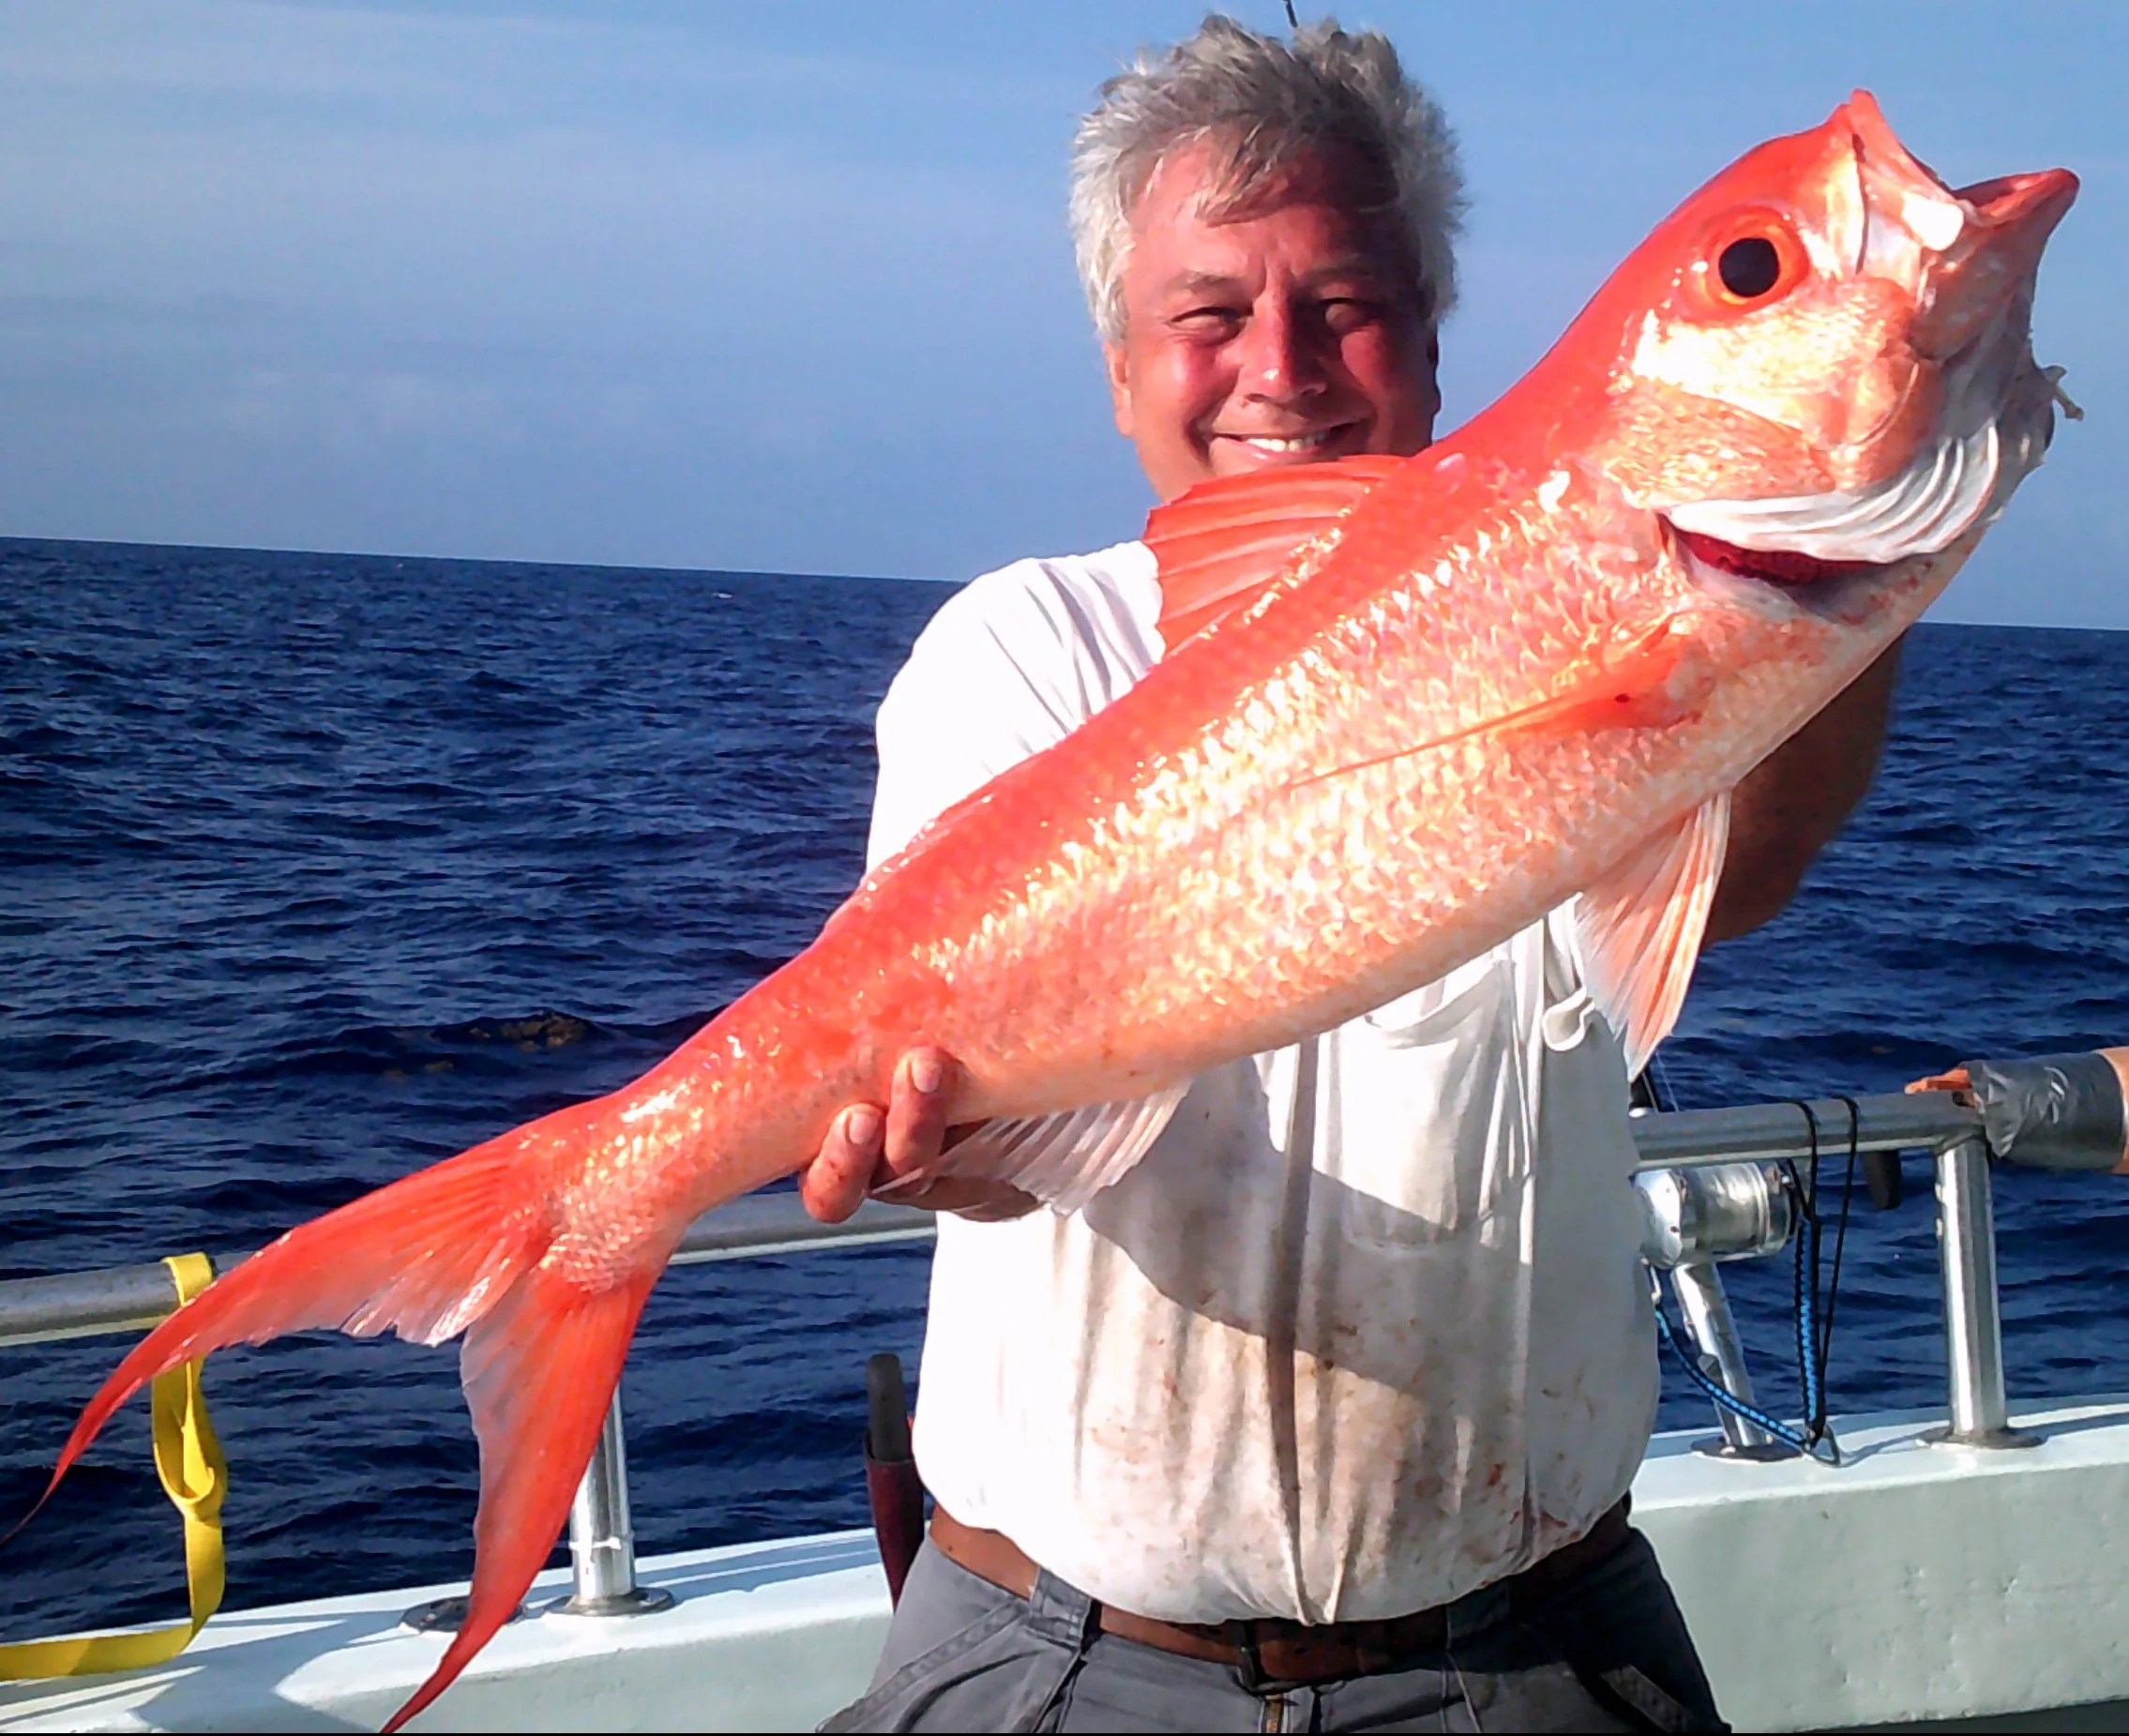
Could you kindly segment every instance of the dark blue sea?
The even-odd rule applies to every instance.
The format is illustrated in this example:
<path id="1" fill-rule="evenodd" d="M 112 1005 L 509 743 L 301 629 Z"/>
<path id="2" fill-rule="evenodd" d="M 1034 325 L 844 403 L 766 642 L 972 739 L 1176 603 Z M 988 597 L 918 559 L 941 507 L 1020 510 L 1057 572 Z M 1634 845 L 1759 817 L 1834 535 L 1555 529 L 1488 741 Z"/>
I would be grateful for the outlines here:
<path id="1" fill-rule="evenodd" d="M 624 1083 L 807 942 L 860 873 L 878 697 L 945 587 L 898 582 L 0 540 L 0 1278 L 254 1247 L 290 1225 L 529 1117 Z M 1924 626 L 1914 636 L 1878 792 L 1779 922 L 1707 958 L 1664 1072 L 1684 1105 L 1887 1090 L 1955 1058 L 2129 1041 L 2129 634 Z M 905 1248 L 691 1267 L 671 1273 L 652 1298 L 625 1378 L 639 1547 L 648 1553 L 863 1523 L 858 1453 L 867 1353 L 918 1350 L 928 1253 Z M 476 1461 L 451 1351 L 312 1335 L 215 1358 L 207 1391 L 231 1462 L 229 1607 L 461 1577 L 469 1571 Z M 2129 1182 L 2000 1176 L 2006 1354 L 2015 1398 L 2129 1390 Z M 143 1403 L 133 1404 L 32 1528 L 0 1550 L 0 1638 L 181 1612 L 179 1531 L 150 1470 Z M 1905 1209 L 1854 1218 L 1830 1376 L 1836 1411 L 1940 1403 L 1943 1379 L 1926 1175 L 1913 1163 Z M 123 1339 L 0 1351 L 0 1527 L 24 1508 Z M 1764 1394 L 1795 1408 L 1787 1260 L 1727 1268 Z M 1699 1426 L 1710 1415 L 1672 1372 L 1665 1425 Z"/>

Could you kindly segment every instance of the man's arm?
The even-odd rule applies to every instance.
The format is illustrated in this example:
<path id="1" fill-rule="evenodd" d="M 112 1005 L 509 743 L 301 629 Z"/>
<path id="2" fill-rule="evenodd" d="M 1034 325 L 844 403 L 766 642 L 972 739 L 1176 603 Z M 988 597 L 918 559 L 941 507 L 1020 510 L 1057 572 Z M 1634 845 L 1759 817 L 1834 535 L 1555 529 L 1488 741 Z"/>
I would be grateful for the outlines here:
<path id="1" fill-rule="evenodd" d="M 1808 868 L 1867 793 L 1882 752 L 1901 645 L 1895 642 L 1823 710 L 1745 779 L 1734 794 L 1729 848 L 1707 925 L 1708 943 L 1736 938 L 1768 922 L 1788 905 Z"/>

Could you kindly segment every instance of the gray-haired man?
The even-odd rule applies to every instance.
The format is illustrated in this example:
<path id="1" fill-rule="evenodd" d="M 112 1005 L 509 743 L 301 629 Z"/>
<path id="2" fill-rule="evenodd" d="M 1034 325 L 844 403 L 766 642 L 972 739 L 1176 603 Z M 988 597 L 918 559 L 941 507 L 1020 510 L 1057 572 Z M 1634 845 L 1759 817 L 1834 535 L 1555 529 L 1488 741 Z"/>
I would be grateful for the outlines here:
<path id="1" fill-rule="evenodd" d="M 938 1510 L 898 1610 L 871 1692 L 830 1728 L 1688 1728 L 1719 1723 L 1687 1633 L 1623 1502 L 1653 1422 L 1656 1373 L 1631 1198 L 1626 1079 L 1617 1040 L 1590 1006 L 1571 923 L 1559 912 L 1446 978 L 1314 1041 L 1202 1077 L 1140 1165 L 1072 1216 L 1033 1212 L 1011 1191 L 941 1180 L 922 1197 L 943 1210 L 915 1442 Z M 1163 500 L 1210 477 L 1360 452 L 1411 454 L 1433 436 L 1435 328 L 1448 303 L 1459 181 L 1446 128 L 1381 38 L 1312 25 L 1286 45 L 1214 18 L 1191 39 L 1110 82 L 1075 145 L 1072 220 L 1123 431 Z M 882 708 L 872 858 L 892 853 L 933 814 L 1112 702 L 1161 657 L 1159 576 L 1142 543 L 1019 564 L 969 585 L 929 626 Z M 1711 935 L 1737 934 L 1774 912 L 1865 787 L 1882 732 L 1891 665 L 1870 673 L 1743 790 Z M 848 1110 L 801 1185 L 817 1215 L 846 1216 L 871 1185 L 920 1170 L 940 1154 L 953 1061 L 927 1050 L 905 1057 L 890 1104 Z"/>

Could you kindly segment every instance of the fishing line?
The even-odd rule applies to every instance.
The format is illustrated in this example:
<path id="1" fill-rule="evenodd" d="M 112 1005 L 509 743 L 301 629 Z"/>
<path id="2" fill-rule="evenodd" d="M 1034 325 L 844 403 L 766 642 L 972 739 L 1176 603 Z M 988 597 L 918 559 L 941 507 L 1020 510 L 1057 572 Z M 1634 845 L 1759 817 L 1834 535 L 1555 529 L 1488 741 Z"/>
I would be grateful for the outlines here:
<path id="1" fill-rule="evenodd" d="M 1659 1051 L 1652 1054 L 1647 1066 L 1638 1082 L 1645 1082 L 1650 1102 L 1660 1112 L 1668 1113 L 1675 1111 L 1677 1097 L 1670 1086 Z"/>

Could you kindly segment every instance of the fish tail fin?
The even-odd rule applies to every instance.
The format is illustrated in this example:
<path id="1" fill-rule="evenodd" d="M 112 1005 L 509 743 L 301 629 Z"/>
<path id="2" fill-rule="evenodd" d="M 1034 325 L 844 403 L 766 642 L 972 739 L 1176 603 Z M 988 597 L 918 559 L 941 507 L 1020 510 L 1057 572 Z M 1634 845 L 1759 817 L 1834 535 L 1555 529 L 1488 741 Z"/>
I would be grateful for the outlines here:
<path id="1" fill-rule="evenodd" d="M 607 1289 L 586 1285 L 549 1263 L 526 1271 L 471 1329 L 461 1350 L 461 1377 L 480 1444 L 481 1499 L 476 1524 L 476 1563 L 466 1616 L 436 1668 L 383 1728 L 394 1732 L 440 1695 L 510 1617 L 551 1553 L 605 1419 L 636 1322 L 658 1271 L 636 1274 Z"/>
<path id="2" fill-rule="evenodd" d="M 525 1128 L 394 1183 L 293 1230 L 223 1276 L 143 1338 L 114 1370 L 78 1420 L 37 1508 L 41 1506 L 118 1407 L 157 1375 L 234 1343 L 264 1341 L 292 1331 L 332 1327 L 365 1336 L 387 1331 L 430 1345 L 465 1332 L 461 1370 L 480 1446 L 481 1501 L 476 1522 L 476 1565 L 467 1616 L 436 1668 L 385 1728 L 394 1730 L 438 1696 L 510 1616 L 551 1551 L 602 1425 L 641 1307 L 665 1264 L 662 1257 L 578 1265 L 555 1246 L 560 1221 L 539 1150 L 599 1111 L 587 1104 L 539 1124 L 542 1137 L 527 1140 Z"/>
<path id="3" fill-rule="evenodd" d="M 335 1327 L 364 1336 L 391 1329 L 420 1343 L 439 1343 L 478 1318 L 545 1250 L 551 1235 L 517 1140 L 507 1136 L 396 1182 L 296 1229 L 229 1271 L 149 1333 L 120 1363 L 88 1404 L 67 1441 L 44 1491 L 15 1531 L 36 1515 L 116 1410 L 155 1376 L 232 1344 L 264 1341 L 294 1330 Z"/>

